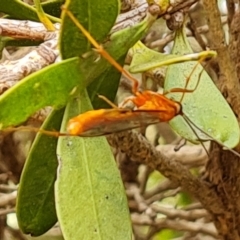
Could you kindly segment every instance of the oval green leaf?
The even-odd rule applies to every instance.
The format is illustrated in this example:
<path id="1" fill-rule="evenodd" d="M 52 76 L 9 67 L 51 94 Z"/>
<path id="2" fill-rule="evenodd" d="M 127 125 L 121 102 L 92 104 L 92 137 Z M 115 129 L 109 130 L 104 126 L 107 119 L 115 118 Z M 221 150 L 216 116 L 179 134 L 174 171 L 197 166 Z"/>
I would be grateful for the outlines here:
<path id="1" fill-rule="evenodd" d="M 18 0 L 1 0 L 0 8 L 0 12 L 2 12 L 9 15 L 13 18 L 17 19 L 28 20 L 36 21 L 38 22 L 39 20 L 36 9 L 32 6 L 30 6 L 30 5 Z M 50 20 L 52 20 L 56 22 L 59 22 L 59 19 L 51 16 L 52 15 L 46 15 L 48 16 Z"/>
<path id="2" fill-rule="evenodd" d="M 16 125 L 24 121 L 36 111 L 46 106 L 51 106 L 58 108 L 65 106 L 70 97 L 76 92 L 77 86 L 83 90 L 86 85 L 85 78 L 80 67 L 80 58 L 74 58 L 72 59 L 66 60 L 60 63 L 49 66 L 25 78 L 17 84 L 0 96 L 0 124 L 1 128 Z"/>
<path id="3" fill-rule="evenodd" d="M 204 55 L 207 59 L 208 58 L 216 56 L 216 52 L 214 51 L 205 51 L 198 53 L 182 55 L 170 54 L 164 54 L 153 50 L 146 47 L 143 43 L 139 41 L 135 44 L 131 50 L 132 50 L 132 54 L 133 56 L 129 70 L 132 73 L 137 73 L 155 69 L 164 66 L 173 64 L 180 63 L 192 60 L 196 60 L 201 59 Z"/>
<path id="4" fill-rule="evenodd" d="M 41 4 L 44 10 L 44 12 L 50 15 L 60 18 L 61 10 L 61 6 L 64 4 L 65 0 L 52 0 L 50 1 L 42 2 Z"/>
<path id="5" fill-rule="evenodd" d="M 38 133 L 35 139 L 25 163 L 21 176 L 17 200 L 17 216 L 20 229 L 26 234 L 30 234 L 33 236 L 37 236 L 41 235 L 50 229 L 57 221 L 55 206 L 54 187 L 56 176 L 56 172 L 58 164 L 57 160 L 56 151 L 57 143 L 58 139 L 57 138 Z M 64 109 L 53 111 L 46 120 L 42 128 L 52 130 L 59 130 L 61 125 Z"/>
<path id="6" fill-rule="evenodd" d="M 72 13 L 75 17 L 84 27 L 98 42 L 102 42 L 110 31 L 115 22 L 119 12 L 120 8 L 120 4 L 118 0 L 103 0 L 99 1 L 91 0 L 67 0 L 65 4 L 65 8 Z M 88 40 L 77 27 L 73 21 L 69 17 L 64 9 L 62 15 L 62 21 L 60 35 L 60 49 L 63 59 L 81 55 L 85 53 L 91 49 L 91 45 Z"/>
<path id="7" fill-rule="evenodd" d="M 222 95 L 216 87 L 207 73 L 202 67 L 201 65 L 198 65 L 193 73 L 189 82 L 188 89 L 194 89 L 200 76 L 200 81 L 196 90 L 191 93 L 185 93 L 182 103 L 184 113 L 196 126 L 204 131 L 217 140 L 221 142 L 226 146 L 230 148 L 234 148 L 239 143 L 240 135 L 237 119 L 226 101 Z M 187 78 L 197 63 L 196 61 L 190 61 L 188 62 L 172 65 L 168 67 L 167 73 L 164 85 L 164 92 L 174 88 L 184 88 Z M 181 116 L 178 116 L 170 121 L 170 126 L 179 134 L 186 139 L 192 142 L 198 141 L 196 136 Z M 192 53 L 192 50 L 184 33 L 184 30 L 181 30 L 176 33 L 172 54 L 182 55 Z M 181 98 L 183 93 L 171 93 L 166 95 L 178 102 Z M 210 139 L 200 131 L 196 131 L 201 139 Z"/>
<path id="8" fill-rule="evenodd" d="M 130 218 L 127 201 L 121 178 L 110 148 L 105 137 L 90 138 L 70 137 L 60 137 L 57 152 L 58 152 L 59 166 L 56 184 L 56 205 L 58 217 L 65 240 L 72 240 L 87 239 L 85 240 L 99 239 L 130 240 L 132 236 L 132 232 Z M 81 101 L 78 99 L 73 99 L 68 105 L 65 113 L 62 131 L 65 130 L 68 119 L 91 108 L 90 101 L 86 95 L 81 95 Z"/>

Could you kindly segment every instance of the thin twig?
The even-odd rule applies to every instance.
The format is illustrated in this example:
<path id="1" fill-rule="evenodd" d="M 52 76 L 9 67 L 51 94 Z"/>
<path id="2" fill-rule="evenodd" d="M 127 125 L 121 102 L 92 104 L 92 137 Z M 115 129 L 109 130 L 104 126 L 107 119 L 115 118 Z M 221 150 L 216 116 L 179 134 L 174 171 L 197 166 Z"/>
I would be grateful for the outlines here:
<path id="1" fill-rule="evenodd" d="M 197 219 L 206 217 L 210 214 L 204 209 L 197 210 L 199 209 L 197 209 L 189 211 L 178 209 L 172 208 L 168 208 L 161 206 L 158 204 L 152 204 L 151 207 L 155 212 L 163 214 L 169 218 L 173 219 L 177 218 L 186 219 L 184 220 L 194 221 Z"/>
<path id="2" fill-rule="evenodd" d="M 133 161 L 137 161 L 147 165 L 152 168 L 157 170 L 165 176 L 175 183 L 180 185 L 182 188 L 190 193 L 203 204 L 204 207 L 214 214 L 219 215 L 224 214 L 225 210 L 225 207 L 214 190 L 210 188 L 210 187 L 207 183 L 192 175 L 187 168 L 174 159 L 170 159 L 160 152 L 156 151 L 156 150 L 144 137 L 133 132 L 128 131 L 117 134 L 111 135 L 107 138 L 112 146 L 119 149 L 127 154 Z"/>
<path id="3" fill-rule="evenodd" d="M 7 215 L 9 213 L 14 213 L 15 211 L 15 209 L 13 208 L 8 208 L 10 209 L 6 209 L 0 210 L 0 216 Z"/>

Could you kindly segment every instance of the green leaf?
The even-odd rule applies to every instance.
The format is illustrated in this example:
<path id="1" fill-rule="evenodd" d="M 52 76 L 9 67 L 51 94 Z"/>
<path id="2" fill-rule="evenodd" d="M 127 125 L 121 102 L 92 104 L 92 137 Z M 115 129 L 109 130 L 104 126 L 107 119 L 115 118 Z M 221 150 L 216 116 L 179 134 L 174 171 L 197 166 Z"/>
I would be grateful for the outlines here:
<path id="1" fill-rule="evenodd" d="M 13 47 L 19 46 L 17 47 L 24 46 L 28 46 L 26 47 L 33 46 L 37 46 L 42 43 L 43 43 L 43 41 L 35 40 L 37 41 L 25 39 L 15 39 L 11 38 L 11 39 L 5 42 L 5 46 L 15 46 Z"/>
<path id="2" fill-rule="evenodd" d="M 102 95 L 106 97 L 109 100 L 113 102 L 115 99 L 116 94 L 118 89 L 119 81 L 120 81 L 121 73 L 112 66 L 111 65 L 104 73 L 100 75 L 100 77 L 91 83 L 87 88 L 90 99 L 94 109 L 108 108 L 112 107 L 107 103 L 98 97 L 98 95 Z M 121 60 L 119 64 L 123 64 L 125 57 L 126 53 Z"/>
<path id="3" fill-rule="evenodd" d="M 182 55 L 170 54 L 164 54 L 153 50 L 146 47 L 143 43 L 139 41 L 133 46 L 132 51 L 133 56 L 129 70 L 132 73 L 136 73 L 143 72 L 154 69 L 159 68 L 163 66 L 179 63 L 192 60 L 198 60 L 202 58 L 203 56 L 207 58 L 213 57 L 217 55 L 215 51 L 205 51 L 198 53 Z"/>
<path id="4" fill-rule="evenodd" d="M 38 21 L 39 23 L 39 19 L 35 8 L 19 0 L 0 0 L 0 12 L 2 12 L 6 14 L 9 14 L 12 18 L 26 20 Z M 56 22 L 59 22 L 59 19 L 56 18 L 49 15 L 46 16 L 50 17 L 48 18 Z"/>
<path id="5" fill-rule="evenodd" d="M 94 239 L 115 239 L 113 240 L 131 239 L 132 232 L 127 201 L 121 178 L 110 148 L 105 137 L 90 138 L 70 137 L 60 137 L 57 152 L 58 152 L 59 166 L 56 184 L 56 205 L 58 217 L 65 240 Z M 91 109 L 90 101 L 86 95 L 82 95 L 81 100 L 75 99 L 69 103 L 66 109 L 62 130 L 65 130 L 68 119 L 84 111 Z"/>
<path id="6" fill-rule="evenodd" d="M 168 61 L 170 61 L 174 58 L 179 56 L 171 54 L 164 54 L 153 50 L 146 47 L 143 43 L 139 41 L 135 44 L 131 50 L 132 50 L 132 54 L 133 56 L 129 69 L 130 72 L 133 73 L 143 72 L 154 68 L 159 67 L 166 65 L 171 64 L 171 61 L 169 64 Z"/>
<path id="7" fill-rule="evenodd" d="M 17 200 L 17 215 L 19 227 L 24 233 L 34 235 L 32 236 L 37 236 L 41 235 L 50 229 L 57 221 L 55 206 L 54 188 L 54 184 L 56 177 L 56 172 L 58 164 L 56 154 L 56 148 L 58 139 L 56 137 L 52 137 L 39 133 L 35 139 L 23 169 L 20 181 Z M 53 111 L 49 116 L 43 125 L 43 129 L 55 130 L 59 130 L 61 125 L 64 109 Z"/>
<path id="8" fill-rule="evenodd" d="M 2 128 L 5 127 L 16 125 L 24 121 L 31 115 L 38 110 L 46 106 L 53 106 L 56 108 L 64 107 L 71 96 L 77 91 L 76 85 L 81 89 L 85 89 L 86 83 L 80 67 L 80 58 L 75 58 L 66 60 L 60 63 L 52 65 L 30 75 L 0 96 L 0 124 Z"/>
<path id="9" fill-rule="evenodd" d="M 189 82 L 188 89 L 194 89 L 200 76 L 201 77 L 197 89 L 191 93 L 185 93 L 182 103 L 184 114 L 201 129 L 228 147 L 233 149 L 239 142 L 240 134 L 237 119 L 229 106 L 206 72 L 201 65 L 198 65 L 193 73 Z M 164 92 L 174 88 L 184 88 L 186 81 L 186 79 L 190 74 L 196 64 L 196 60 L 169 66 L 168 68 L 164 86 Z M 198 140 L 196 136 L 180 115 L 171 120 L 170 123 L 171 127 L 179 134 L 186 139 L 195 143 Z M 192 53 L 192 51 L 183 30 L 176 32 L 176 34 L 172 54 L 182 55 Z M 172 93 L 167 95 L 168 97 L 178 101 L 181 99 L 183 93 Z M 199 131 L 197 131 L 201 139 L 206 139 L 206 135 Z"/>
<path id="10" fill-rule="evenodd" d="M 173 239 L 181 237 L 183 234 L 179 231 L 168 229 L 161 229 L 161 231 L 159 233 L 155 234 L 153 238 L 152 239 L 152 240 L 167 239 Z"/>
<path id="11" fill-rule="evenodd" d="M 155 20 L 156 20 L 157 16 L 152 16 L 154 15 L 147 14 L 147 15 L 143 21 L 136 25 L 132 27 L 124 29 L 115 33 L 111 35 L 111 39 L 110 37 L 111 42 L 107 42 L 104 46 L 104 47 L 109 54 L 116 60 L 118 60 L 123 56 L 122 52 L 126 53 L 126 49 L 130 49 L 137 41 L 144 37 Z M 112 42 L 115 44 L 110 44 Z"/>
<path id="12" fill-rule="evenodd" d="M 26 19 L 34 21 L 39 21 L 38 18 L 36 11 L 33 7 L 21 1 L 17 0 L 1 0 L 0 9 L 0 11 L 6 14 L 8 14 L 15 18 L 20 19 L 26 20 Z"/>
<path id="13" fill-rule="evenodd" d="M 67 0 L 65 6 L 76 18 L 93 37 L 95 39 L 99 42 L 102 42 L 110 31 L 115 22 L 120 9 L 120 4 L 118 0 L 103 0 L 99 1 L 91 0 Z M 65 11 L 63 11 L 62 16 L 62 22 L 60 34 L 60 49 L 63 59 L 67 58 L 81 55 L 91 49 L 91 45 L 88 40 L 77 27 L 75 23 L 71 20 Z"/>
<path id="14" fill-rule="evenodd" d="M 61 10 L 61 6 L 64 4 L 65 0 L 49 0 L 51 1 L 42 2 L 41 4 L 44 10 L 44 12 L 50 15 L 60 18 Z"/>

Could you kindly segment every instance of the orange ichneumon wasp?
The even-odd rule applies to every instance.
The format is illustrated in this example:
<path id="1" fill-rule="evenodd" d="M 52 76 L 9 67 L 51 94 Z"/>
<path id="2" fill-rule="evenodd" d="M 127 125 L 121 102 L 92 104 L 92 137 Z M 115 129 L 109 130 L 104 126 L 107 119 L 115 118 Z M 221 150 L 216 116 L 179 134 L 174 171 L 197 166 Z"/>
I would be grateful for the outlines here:
<path id="1" fill-rule="evenodd" d="M 129 101 L 134 103 L 136 109 L 132 110 L 117 107 L 111 102 L 103 96 L 99 96 L 113 107 L 113 109 L 104 109 L 88 111 L 73 118 L 68 122 L 67 130 L 70 135 L 84 136 L 88 137 L 105 135 L 130 129 L 148 125 L 160 122 L 167 122 L 180 114 L 186 121 L 193 132 L 197 137 L 199 139 L 196 129 L 199 130 L 207 136 L 211 140 L 216 142 L 230 151 L 239 156 L 239 154 L 212 137 L 207 133 L 196 126 L 183 112 L 181 102 L 183 100 L 184 94 L 193 92 L 198 86 L 202 72 L 200 74 L 196 85 L 194 89 L 188 90 L 187 87 L 192 74 L 195 70 L 196 66 L 207 58 L 200 59 L 193 69 L 186 81 L 184 89 L 178 88 L 174 88 L 163 95 L 158 93 L 146 90 L 142 92 L 138 91 L 138 81 L 134 78 L 106 52 L 103 48 L 78 21 L 71 12 L 66 9 L 63 9 L 66 13 L 75 24 L 81 31 L 94 47 L 96 51 L 133 83 L 132 87 L 132 91 L 135 96 L 125 101 L 125 103 Z M 165 95 L 170 92 L 183 92 L 182 96 L 179 102 L 169 99 Z M 206 147 L 200 142 L 207 153 Z"/>

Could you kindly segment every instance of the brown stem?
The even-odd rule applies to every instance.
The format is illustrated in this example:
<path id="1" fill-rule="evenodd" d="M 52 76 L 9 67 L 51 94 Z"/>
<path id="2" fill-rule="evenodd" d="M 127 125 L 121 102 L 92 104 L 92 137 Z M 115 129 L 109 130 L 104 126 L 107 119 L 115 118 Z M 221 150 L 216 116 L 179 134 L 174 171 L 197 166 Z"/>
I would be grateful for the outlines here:
<path id="1" fill-rule="evenodd" d="M 222 26 L 220 15 L 217 4 L 217 1 L 213 0 L 203 0 L 203 4 L 205 9 L 209 27 L 209 34 L 213 40 L 210 44 L 210 48 L 217 51 L 220 71 L 226 77 L 225 85 L 227 89 L 229 95 L 229 99 L 235 113 L 240 117 L 240 109 L 239 105 L 240 101 L 240 97 L 239 92 L 240 92 L 240 88 L 237 75 L 235 66 L 232 61 L 229 52 L 227 44 L 226 44 L 224 32 Z"/>

